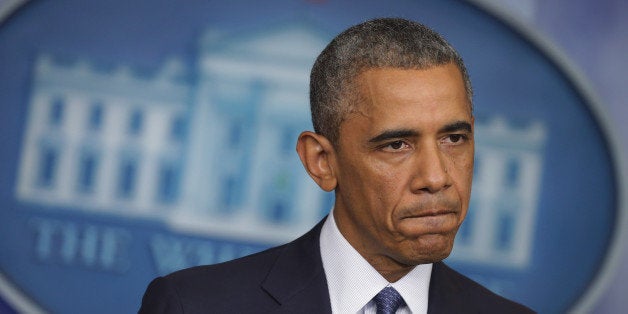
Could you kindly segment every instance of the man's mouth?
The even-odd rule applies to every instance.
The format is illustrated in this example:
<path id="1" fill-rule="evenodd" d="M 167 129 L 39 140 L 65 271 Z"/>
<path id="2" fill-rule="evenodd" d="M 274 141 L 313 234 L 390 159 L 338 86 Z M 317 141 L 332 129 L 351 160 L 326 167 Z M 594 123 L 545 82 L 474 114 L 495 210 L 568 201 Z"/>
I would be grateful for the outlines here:
<path id="1" fill-rule="evenodd" d="M 414 212 L 412 212 L 402 215 L 401 219 L 415 218 L 434 217 L 452 214 L 457 214 L 457 211 L 449 209 L 425 209 Z"/>

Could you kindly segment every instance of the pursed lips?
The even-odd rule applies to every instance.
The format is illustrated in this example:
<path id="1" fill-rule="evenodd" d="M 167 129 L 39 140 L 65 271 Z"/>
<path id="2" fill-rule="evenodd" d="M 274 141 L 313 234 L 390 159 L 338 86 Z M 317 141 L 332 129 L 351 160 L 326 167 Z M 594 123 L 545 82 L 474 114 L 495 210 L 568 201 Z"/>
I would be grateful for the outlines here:
<path id="1" fill-rule="evenodd" d="M 440 234 L 449 233 L 457 227 L 458 223 L 458 211 L 450 209 L 423 209 L 425 210 L 415 211 L 407 214 L 401 217 L 399 221 L 400 225 L 398 226 L 405 226 L 406 230 L 413 232 L 417 232 L 420 234 Z"/>
<path id="2" fill-rule="evenodd" d="M 416 218 L 429 217 L 433 217 L 451 214 L 457 214 L 459 211 L 448 208 L 429 208 L 427 209 L 411 210 L 407 213 L 402 213 L 401 219 Z"/>

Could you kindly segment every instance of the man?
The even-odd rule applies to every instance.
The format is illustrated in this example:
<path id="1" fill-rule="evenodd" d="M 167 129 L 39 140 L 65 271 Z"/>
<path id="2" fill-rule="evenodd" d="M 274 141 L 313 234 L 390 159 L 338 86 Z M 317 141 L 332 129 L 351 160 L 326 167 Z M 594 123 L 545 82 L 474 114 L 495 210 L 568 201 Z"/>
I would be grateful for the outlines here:
<path id="1" fill-rule="evenodd" d="M 311 72 L 310 99 L 314 132 L 302 132 L 297 143 L 297 152 L 307 172 L 324 191 L 335 191 L 335 204 L 329 216 L 302 237 L 288 244 L 226 263 L 183 270 L 155 280 L 150 284 L 142 302 L 141 313 L 504 313 L 529 313 L 528 308 L 503 298 L 447 267 L 440 261 L 450 254 L 456 233 L 466 215 L 470 196 L 474 155 L 472 91 L 468 75 L 460 56 L 441 36 L 420 24 L 401 19 L 386 18 L 369 21 L 350 28 L 336 37 L 318 57 Z"/>

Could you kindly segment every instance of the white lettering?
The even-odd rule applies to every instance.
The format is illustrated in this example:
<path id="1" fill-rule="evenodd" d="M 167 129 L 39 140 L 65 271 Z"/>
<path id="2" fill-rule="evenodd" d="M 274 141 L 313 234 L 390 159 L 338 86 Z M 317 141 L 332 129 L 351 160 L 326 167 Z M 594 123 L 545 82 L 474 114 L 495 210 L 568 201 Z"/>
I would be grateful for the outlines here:
<path id="1" fill-rule="evenodd" d="M 35 240 L 34 247 L 35 255 L 41 262 L 71 266 L 78 266 L 96 270 L 120 273 L 126 271 L 130 265 L 127 253 L 128 246 L 131 236 L 127 231 L 116 228 L 85 224 L 42 218 L 34 218 L 29 221 L 29 225 L 35 233 Z"/>

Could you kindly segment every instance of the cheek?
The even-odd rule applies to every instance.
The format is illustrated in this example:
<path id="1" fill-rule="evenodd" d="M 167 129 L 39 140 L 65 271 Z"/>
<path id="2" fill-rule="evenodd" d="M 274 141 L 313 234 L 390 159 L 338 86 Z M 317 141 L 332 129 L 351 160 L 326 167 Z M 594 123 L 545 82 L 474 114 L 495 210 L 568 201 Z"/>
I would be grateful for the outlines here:
<path id="1" fill-rule="evenodd" d="M 468 205 L 471 193 L 471 189 L 473 176 L 473 172 L 474 162 L 473 155 L 469 154 L 464 156 L 458 156 L 461 158 L 453 158 L 451 167 L 450 174 L 454 182 L 455 188 L 465 209 Z"/>
<path id="2" fill-rule="evenodd" d="M 352 161 L 350 166 L 354 177 L 358 179 L 360 185 L 367 190 L 381 192 L 376 194 L 382 194 L 382 189 L 387 190 L 395 189 L 393 188 L 399 184 L 400 176 L 402 172 L 398 166 L 393 166 L 386 162 L 375 158 L 367 158 L 365 159 Z"/>
<path id="3" fill-rule="evenodd" d="M 472 151 L 460 155 L 454 156 L 450 159 L 451 163 L 451 168 L 455 172 L 451 174 L 456 177 L 458 182 L 459 181 L 467 183 L 470 183 L 473 174 L 474 162 L 474 157 Z"/>
<path id="4" fill-rule="evenodd" d="M 392 216 L 392 212 L 402 196 L 403 176 L 403 171 L 385 164 L 380 161 L 369 160 L 370 163 L 368 167 L 362 167 L 353 169 L 355 180 L 353 181 L 354 185 L 351 187 L 353 191 L 353 198 L 365 208 L 367 208 L 371 215 L 377 222 L 390 221 Z"/>
<path id="5" fill-rule="evenodd" d="M 393 181 L 386 176 L 380 175 L 381 170 L 375 165 L 366 160 L 354 158 L 349 158 L 343 161 L 339 178 L 339 185 L 344 194 L 347 196 L 352 205 L 356 205 L 367 210 L 374 206 L 382 200 L 383 193 L 378 193 Z"/>
<path id="6" fill-rule="evenodd" d="M 377 195 L 379 200 L 386 204 L 393 205 L 389 203 L 396 203 L 402 197 L 405 187 L 407 187 L 409 178 L 408 174 L 412 172 L 412 169 L 406 169 L 401 166 L 393 166 L 383 163 L 374 162 L 374 166 L 370 176 L 370 180 L 372 183 L 372 192 Z"/>

